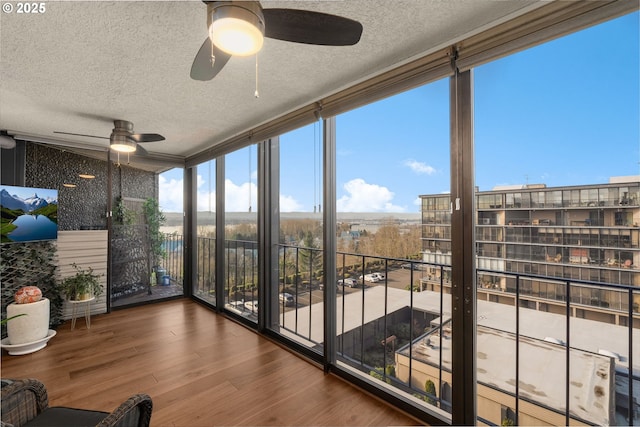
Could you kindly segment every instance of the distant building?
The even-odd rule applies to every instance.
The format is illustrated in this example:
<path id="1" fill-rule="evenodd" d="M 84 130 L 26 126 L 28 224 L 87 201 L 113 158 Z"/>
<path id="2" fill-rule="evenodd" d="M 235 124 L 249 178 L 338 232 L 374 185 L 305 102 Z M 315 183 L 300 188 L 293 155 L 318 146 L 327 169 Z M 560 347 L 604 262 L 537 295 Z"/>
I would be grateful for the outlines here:
<path id="1" fill-rule="evenodd" d="M 516 363 L 513 351 L 517 340 L 520 348 L 519 395 L 520 403 L 518 425 L 553 426 L 565 425 L 565 383 L 552 380 L 565 377 L 566 350 L 564 345 L 538 338 L 517 336 L 510 332 L 478 324 L 476 338 L 478 347 L 477 372 L 478 416 L 499 425 L 515 425 Z M 571 353 L 571 377 L 569 382 L 570 408 L 572 423 L 590 425 L 616 425 L 614 393 L 616 382 L 627 378 L 616 378 L 615 361 L 607 356 L 573 347 Z M 452 332 L 450 319 L 444 322 L 441 336 L 437 325 L 430 331 L 412 343 L 401 348 L 395 354 L 396 374 L 399 381 L 410 382 L 418 389 L 430 380 L 437 386 L 435 394 L 441 401 L 440 407 L 446 409 L 450 407 L 452 376 L 450 362 L 452 358 L 451 337 Z M 512 424 L 505 424 L 508 419 Z"/>
<path id="2" fill-rule="evenodd" d="M 478 299 L 514 304 L 516 288 L 516 274 L 522 275 L 519 288 L 522 305 L 534 309 L 551 312 L 564 312 L 566 303 L 566 282 L 571 281 L 572 315 L 622 325 L 628 324 L 629 292 L 624 287 L 640 287 L 640 176 L 611 178 L 609 184 L 556 187 L 548 187 L 542 184 L 497 187 L 490 191 L 476 192 L 476 242 L 478 277 Z M 422 239 L 423 261 L 432 264 L 451 265 L 451 219 L 449 194 L 422 195 Z M 429 267 L 421 283 L 426 289 L 435 290 L 440 288 L 442 268 Z M 632 301 L 635 321 L 640 325 L 640 292 L 634 292 Z M 561 281 L 544 280 L 539 276 L 561 278 Z M 442 282 L 447 289 L 449 284 L 446 271 Z M 615 289 L 601 284 L 624 285 Z"/>
<path id="3" fill-rule="evenodd" d="M 520 310 L 520 323 L 517 327 L 512 307 L 487 301 L 478 301 L 477 342 L 477 416 L 496 425 L 515 420 L 515 395 L 519 397 L 518 424 L 545 426 L 565 425 L 566 398 L 569 397 L 569 413 L 571 425 L 625 425 L 629 398 L 629 369 L 637 376 L 640 371 L 640 358 L 634 357 L 631 367 L 628 350 L 629 331 L 626 327 L 585 319 L 572 319 L 570 356 L 567 360 L 565 315 L 531 310 Z M 375 283 L 362 291 L 339 295 L 337 318 L 338 352 L 347 359 L 357 360 L 361 351 L 387 342 L 379 342 L 383 330 L 404 322 L 411 322 L 424 332 L 392 350 L 394 355 L 387 362 L 396 368 L 388 384 L 412 389 L 415 397 L 422 396 L 416 391 L 425 391 L 425 384 L 429 379 L 436 386 L 431 404 L 450 412 L 452 397 L 452 334 L 456 333 L 451 324 L 451 298 L 441 298 L 439 293 L 427 291 L 415 292 Z M 320 326 L 323 315 L 323 303 L 318 303 L 284 313 L 284 324 L 309 332 L 309 342 L 323 343 L 324 331 Z M 634 380 L 633 396 L 640 394 L 640 381 Z M 640 342 L 640 330 L 633 329 L 633 342 Z M 640 414 L 638 399 L 634 398 L 634 413 Z M 515 358 L 516 346 L 519 346 L 519 357 Z M 567 361 L 570 365 L 567 379 Z"/>

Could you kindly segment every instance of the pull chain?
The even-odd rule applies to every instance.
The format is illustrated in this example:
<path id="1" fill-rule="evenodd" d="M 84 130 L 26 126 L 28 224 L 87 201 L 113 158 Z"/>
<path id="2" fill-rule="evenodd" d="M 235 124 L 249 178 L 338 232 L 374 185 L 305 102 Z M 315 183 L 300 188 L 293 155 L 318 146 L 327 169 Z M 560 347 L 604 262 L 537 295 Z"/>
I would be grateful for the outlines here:
<path id="1" fill-rule="evenodd" d="M 258 83 L 258 54 L 256 54 L 255 73 L 255 92 L 254 94 L 255 98 L 259 98 Z"/>

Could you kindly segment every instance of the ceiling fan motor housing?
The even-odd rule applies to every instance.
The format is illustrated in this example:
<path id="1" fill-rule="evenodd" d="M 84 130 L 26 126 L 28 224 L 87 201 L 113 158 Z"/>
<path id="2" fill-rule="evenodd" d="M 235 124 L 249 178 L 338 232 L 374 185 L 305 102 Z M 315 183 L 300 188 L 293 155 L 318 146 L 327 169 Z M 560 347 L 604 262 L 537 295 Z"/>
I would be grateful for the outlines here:
<path id="1" fill-rule="evenodd" d="M 117 143 L 129 145 L 136 142 L 132 137 L 133 133 L 133 123 L 128 121 L 122 120 L 114 120 L 114 128 L 110 136 L 110 143 L 112 144 Z"/>
<path id="2" fill-rule="evenodd" d="M 116 133 L 120 132 L 129 133 L 129 134 L 133 133 L 133 123 L 128 121 L 122 120 L 114 120 L 114 127 L 113 132 Z"/>

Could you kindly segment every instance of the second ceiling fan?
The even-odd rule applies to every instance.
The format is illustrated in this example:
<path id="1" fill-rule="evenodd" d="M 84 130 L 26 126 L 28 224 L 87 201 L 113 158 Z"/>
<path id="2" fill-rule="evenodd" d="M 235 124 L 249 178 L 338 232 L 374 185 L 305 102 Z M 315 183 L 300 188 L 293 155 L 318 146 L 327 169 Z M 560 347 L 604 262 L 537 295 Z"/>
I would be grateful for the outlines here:
<path id="1" fill-rule="evenodd" d="M 358 44 L 363 28 L 359 22 L 339 16 L 306 10 L 278 8 L 263 9 L 259 1 L 203 1 L 207 6 L 207 20 L 209 35 L 202 45 L 193 62 L 190 75 L 193 80 L 209 81 L 218 74 L 233 55 L 242 56 L 253 55 L 261 49 L 264 37 L 306 44 L 330 46 L 346 46 Z"/>
<path id="2" fill-rule="evenodd" d="M 109 139 L 111 150 L 121 153 L 134 153 L 138 155 L 148 155 L 147 151 L 138 144 L 148 142 L 157 142 L 165 140 L 164 136 L 154 133 L 133 133 L 133 123 L 125 120 L 113 120 L 114 127 L 109 137 L 101 136 L 58 131 L 54 131 L 54 133 L 61 134 L 87 137 L 105 139 Z"/>

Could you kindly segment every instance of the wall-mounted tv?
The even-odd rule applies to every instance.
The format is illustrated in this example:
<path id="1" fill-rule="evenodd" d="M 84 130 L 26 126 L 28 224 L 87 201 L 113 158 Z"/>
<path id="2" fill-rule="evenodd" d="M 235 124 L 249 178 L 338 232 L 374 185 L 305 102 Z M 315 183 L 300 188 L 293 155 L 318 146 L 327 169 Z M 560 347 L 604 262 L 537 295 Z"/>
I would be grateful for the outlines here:
<path id="1" fill-rule="evenodd" d="M 54 189 L 49 189 L 0 185 L 0 217 L 1 243 L 8 243 L 51 240 L 57 239 L 58 229 L 57 219 L 58 209 L 58 191 Z"/>

